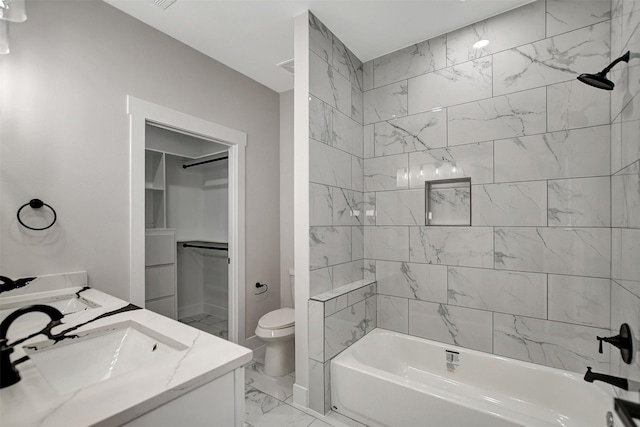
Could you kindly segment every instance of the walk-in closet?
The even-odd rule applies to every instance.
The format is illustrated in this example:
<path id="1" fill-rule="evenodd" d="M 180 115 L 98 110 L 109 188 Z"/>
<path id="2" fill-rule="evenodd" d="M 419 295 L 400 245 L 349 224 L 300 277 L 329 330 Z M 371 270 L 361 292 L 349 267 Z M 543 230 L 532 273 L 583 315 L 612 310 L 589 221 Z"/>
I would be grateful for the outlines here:
<path id="1" fill-rule="evenodd" d="M 224 338 L 228 338 L 228 304 L 229 300 L 228 255 L 228 181 L 229 171 L 227 154 L 228 146 L 212 141 L 147 124 L 145 143 L 145 221 L 146 229 L 145 252 L 145 299 L 147 308 Z"/>

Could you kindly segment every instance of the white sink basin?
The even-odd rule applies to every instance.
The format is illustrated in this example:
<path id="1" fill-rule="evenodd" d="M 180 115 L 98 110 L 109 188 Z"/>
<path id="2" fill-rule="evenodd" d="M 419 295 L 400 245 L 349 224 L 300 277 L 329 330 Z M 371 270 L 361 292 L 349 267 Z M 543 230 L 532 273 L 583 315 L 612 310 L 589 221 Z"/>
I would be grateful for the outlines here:
<path id="1" fill-rule="evenodd" d="M 177 353 L 188 349 L 184 345 L 132 321 L 113 325 L 106 329 L 89 331 L 81 334 L 79 338 L 65 340 L 52 345 L 50 341 L 28 345 L 23 348 L 39 371 L 56 391 L 65 394 L 104 380 L 136 370 L 144 369 L 173 358 Z"/>

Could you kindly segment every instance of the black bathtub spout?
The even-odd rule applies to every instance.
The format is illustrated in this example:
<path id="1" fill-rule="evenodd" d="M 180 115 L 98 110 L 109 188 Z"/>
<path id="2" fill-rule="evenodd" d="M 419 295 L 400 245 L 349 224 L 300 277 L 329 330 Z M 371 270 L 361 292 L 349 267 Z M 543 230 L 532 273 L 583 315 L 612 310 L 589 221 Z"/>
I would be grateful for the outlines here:
<path id="1" fill-rule="evenodd" d="M 584 380 L 591 383 L 595 381 L 601 381 L 612 385 L 620 388 L 624 390 L 629 390 L 629 381 L 625 378 L 617 377 L 609 375 L 592 372 L 591 367 L 587 367 L 587 372 L 585 373 Z"/>
<path id="2" fill-rule="evenodd" d="M 15 344 L 8 344 L 7 333 L 10 326 L 14 321 L 23 315 L 32 312 L 41 312 L 49 316 L 51 321 L 45 330 L 50 326 L 59 324 L 64 315 L 55 308 L 47 305 L 37 304 L 23 307 L 14 311 L 5 318 L 0 325 L 0 388 L 4 388 L 12 385 L 20 381 L 20 376 L 14 364 L 11 362 L 10 357 L 14 350 L 13 348 Z"/>

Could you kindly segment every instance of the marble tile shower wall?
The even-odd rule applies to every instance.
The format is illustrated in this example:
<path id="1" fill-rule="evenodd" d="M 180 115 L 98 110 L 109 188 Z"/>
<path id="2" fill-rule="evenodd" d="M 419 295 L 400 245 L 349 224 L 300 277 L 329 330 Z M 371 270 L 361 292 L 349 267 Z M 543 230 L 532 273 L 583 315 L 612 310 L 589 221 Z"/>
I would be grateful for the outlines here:
<path id="1" fill-rule="evenodd" d="M 611 217 L 612 225 L 611 326 L 615 329 L 623 322 L 628 322 L 635 333 L 636 339 L 640 341 L 640 248 L 640 60 L 631 58 L 628 66 L 616 68 L 609 76 L 617 85 L 612 93 L 611 124 L 611 196 L 612 204 Z M 617 58 L 628 50 L 638 55 L 640 51 L 640 0 L 613 0 L 611 13 L 612 35 L 611 46 L 612 58 Z M 612 373 L 640 381 L 640 352 L 636 352 L 632 365 L 623 364 L 618 357 L 612 357 Z"/>
<path id="2" fill-rule="evenodd" d="M 364 198 L 363 75 L 362 62 L 313 15 L 309 12 L 309 146 L 310 168 L 309 172 L 310 228 L 310 296 L 326 295 L 327 291 L 361 280 L 364 275 Z M 330 410 L 330 359 L 368 332 L 367 326 L 375 328 L 375 289 L 366 287 L 366 291 L 355 291 L 327 300 L 309 300 L 309 407 L 321 414 Z"/>
<path id="3" fill-rule="evenodd" d="M 577 2 L 550 0 L 538 1 L 456 31 L 408 47 L 363 64 L 364 173 L 362 211 L 374 214 L 361 217 L 364 230 L 364 274 L 378 282 L 377 323 L 379 327 L 554 367 L 583 372 L 587 365 L 602 371 L 610 371 L 610 349 L 599 355 L 595 336 L 608 334 L 620 324 L 610 301 L 638 289 L 637 281 L 625 288 L 626 276 L 640 277 L 637 271 L 627 274 L 612 286 L 612 234 L 614 263 L 629 258 L 629 268 L 637 268 L 638 226 L 616 229 L 615 221 L 637 217 L 637 172 L 612 176 L 612 110 L 610 93 L 584 85 L 574 78 L 580 73 L 598 71 L 610 62 L 612 25 L 610 1 Z M 425 226 L 425 189 L 420 166 L 454 160 L 472 179 L 472 227 Z M 620 2 L 630 10 L 619 20 L 637 31 L 638 2 Z M 615 156 L 637 158 L 638 145 L 621 145 Z M 615 197 L 632 201 L 619 211 L 611 205 L 611 183 Z M 618 133 L 638 131 L 637 121 L 627 126 L 622 113 Z M 472 49 L 472 44 L 483 37 L 492 42 L 482 49 Z M 330 194 L 324 187 L 312 189 L 312 195 L 327 198 Z M 399 184 L 397 170 L 406 169 L 409 179 Z"/>
<path id="4" fill-rule="evenodd" d="M 362 62 L 313 15 L 309 13 L 310 73 L 309 115 L 310 197 L 310 296 L 316 295 L 363 278 L 364 241 L 363 214 L 363 159 L 364 155 L 363 124 L 363 75 Z"/>

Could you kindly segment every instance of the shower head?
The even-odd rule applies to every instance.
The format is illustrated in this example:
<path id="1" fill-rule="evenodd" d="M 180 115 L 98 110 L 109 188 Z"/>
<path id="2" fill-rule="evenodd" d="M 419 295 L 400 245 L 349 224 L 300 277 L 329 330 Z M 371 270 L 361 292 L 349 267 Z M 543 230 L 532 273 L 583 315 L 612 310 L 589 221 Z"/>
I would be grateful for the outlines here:
<path id="1" fill-rule="evenodd" d="M 584 83 L 597 88 L 607 90 L 613 90 L 615 84 L 611 81 L 605 77 L 605 74 L 601 73 L 592 74 L 584 73 L 577 77 L 578 80 Z"/>
<path id="2" fill-rule="evenodd" d="M 625 54 L 618 58 L 614 61 L 608 66 L 600 72 L 594 74 L 584 73 L 577 77 L 578 80 L 584 83 L 597 88 L 607 90 L 613 90 L 615 84 L 610 80 L 606 78 L 607 73 L 619 62 L 623 61 L 628 63 L 630 56 L 630 51 L 627 51 Z"/>

